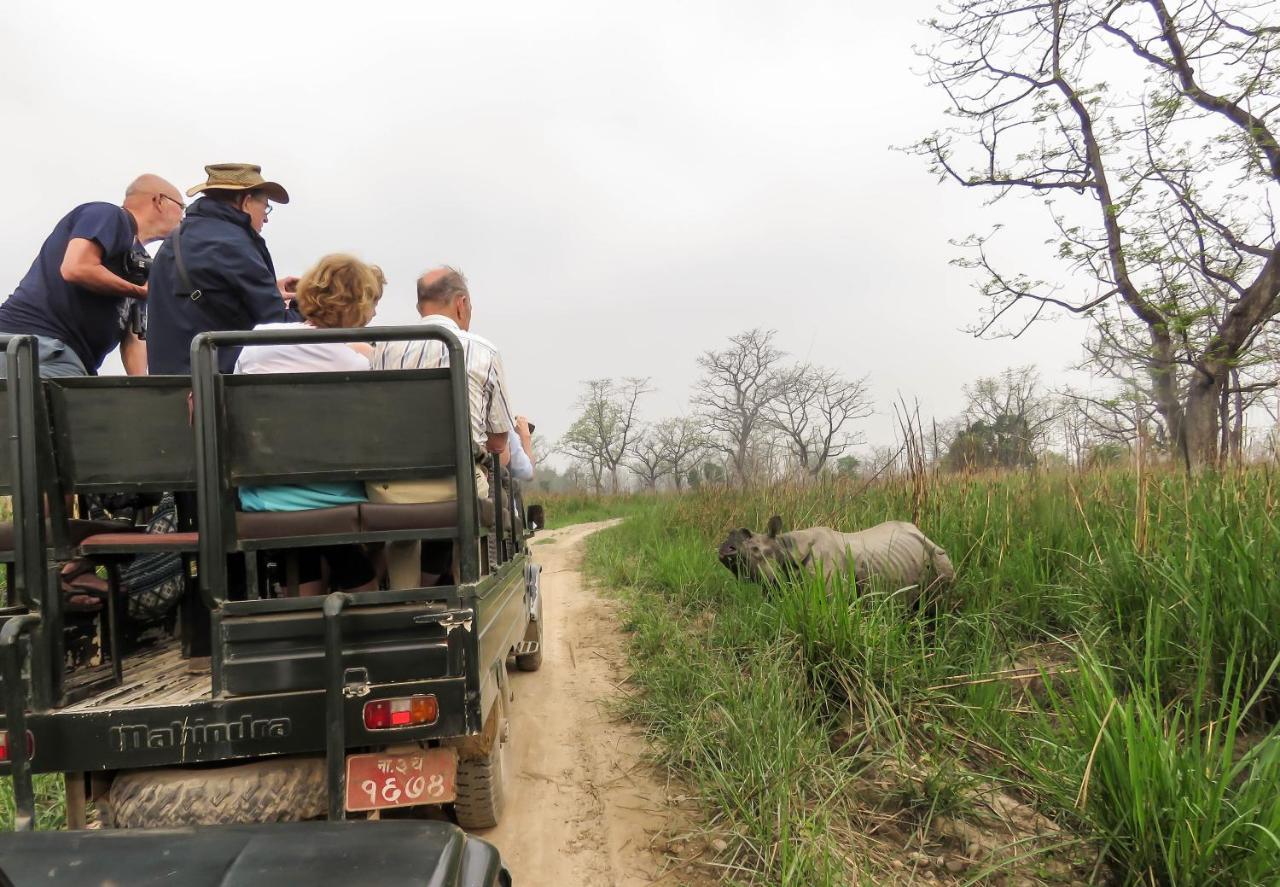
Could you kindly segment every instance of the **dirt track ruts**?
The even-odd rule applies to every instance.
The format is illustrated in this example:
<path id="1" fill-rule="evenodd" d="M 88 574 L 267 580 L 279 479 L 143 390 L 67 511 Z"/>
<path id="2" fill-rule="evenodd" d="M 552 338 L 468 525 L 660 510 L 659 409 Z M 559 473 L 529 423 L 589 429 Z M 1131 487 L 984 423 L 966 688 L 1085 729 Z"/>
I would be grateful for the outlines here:
<path id="1" fill-rule="evenodd" d="M 497 845 L 517 885 L 555 885 L 561 887 L 633 887 L 637 885 L 701 883 L 688 869 L 661 854 L 663 836 L 679 814 L 667 801 L 667 789 L 644 758 L 645 742 L 635 729 L 615 719 L 608 706 L 627 691 L 622 686 L 625 642 L 618 625 L 618 606 L 586 585 L 580 572 L 583 539 L 613 522 L 602 522 L 537 533 L 531 551 L 543 568 L 541 585 L 546 626 L 543 667 L 536 673 L 510 672 L 513 695 L 510 794 L 500 826 L 476 833 Z"/>

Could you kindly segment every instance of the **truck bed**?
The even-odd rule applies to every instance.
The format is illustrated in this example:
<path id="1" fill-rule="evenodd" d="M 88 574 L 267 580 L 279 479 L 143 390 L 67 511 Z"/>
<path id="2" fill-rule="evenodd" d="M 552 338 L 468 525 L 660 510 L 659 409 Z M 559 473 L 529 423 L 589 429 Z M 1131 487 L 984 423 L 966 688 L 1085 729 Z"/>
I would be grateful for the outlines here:
<path id="1" fill-rule="evenodd" d="M 180 644 L 176 639 L 128 656 L 123 663 L 123 682 L 120 686 L 110 687 L 64 708 L 63 712 L 80 712 L 135 708 L 189 703 L 211 698 L 211 678 L 207 668 L 201 673 L 190 673 L 187 667 L 188 661 L 182 658 Z M 83 681 L 94 680 L 100 673 L 108 674 L 111 667 L 105 666 L 79 674 Z M 69 682 L 69 688 L 75 685 Z"/>

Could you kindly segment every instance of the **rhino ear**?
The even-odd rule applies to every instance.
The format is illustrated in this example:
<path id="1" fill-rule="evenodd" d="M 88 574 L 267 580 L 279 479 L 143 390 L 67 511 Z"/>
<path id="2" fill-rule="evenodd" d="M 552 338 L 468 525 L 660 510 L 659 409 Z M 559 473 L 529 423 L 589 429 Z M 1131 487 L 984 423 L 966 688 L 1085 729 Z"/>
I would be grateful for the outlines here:
<path id="1" fill-rule="evenodd" d="M 782 520 L 780 516 L 775 515 L 769 519 L 767 526 L 767 531 L 769 538 L 776 538 L 778 534 L 782 531 Z"/>

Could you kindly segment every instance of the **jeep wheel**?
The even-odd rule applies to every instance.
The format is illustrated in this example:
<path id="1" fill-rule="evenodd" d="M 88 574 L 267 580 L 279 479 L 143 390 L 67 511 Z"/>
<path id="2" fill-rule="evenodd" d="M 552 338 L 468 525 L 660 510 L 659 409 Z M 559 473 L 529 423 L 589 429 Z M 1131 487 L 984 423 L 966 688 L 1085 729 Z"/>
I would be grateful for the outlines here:
<path id="1" fill-rule="evenodd" d="M 149 770 L 121 773 L 112 783 L 109 791 L 110 819 L 116 827 L 167 827 L 302 820 L 325 815 L 327 808 L 327 789 L 324 762 L 321 758 L 286 758 L 262 760 L 228 767 Z"/>
<path id="2" fill-rule="evenodd" d="M 484 756 L 459 760 L 456 781 L 455 815 L 459 825 L 468 829 L 492 828 L 498 824 L 505 803 L 508 786 L 508 749 L 510 745 L 510 723 L 507 716 L 506 688 L 502 688 L 502 698 L 494 705 L 494 716 L 498 718 L 491 747 Z"/>

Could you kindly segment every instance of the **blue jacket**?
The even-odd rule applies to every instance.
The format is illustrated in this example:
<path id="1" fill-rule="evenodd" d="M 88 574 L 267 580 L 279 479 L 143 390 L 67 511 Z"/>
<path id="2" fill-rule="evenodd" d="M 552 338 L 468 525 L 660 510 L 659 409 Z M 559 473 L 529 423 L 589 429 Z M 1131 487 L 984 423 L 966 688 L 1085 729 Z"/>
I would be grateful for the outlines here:
<path id="1" fill-rule="evenodd" d="M 183 262 L 192 286 L 201 294 L 193 300 L 180 281 L 174 258 L 173 233 L 164 241 L 155 258 L 149 279 L 147 347 L 150 374 L 190 374 L 190 343 L 200 332 L 248 330 L 259 324 L 301 319 L 296 313 L 287 310 L 276 285 L 276 271 L 264 239 L 251 226 L 249 215 L 231 206 L 203 197 L 192 204 L 179 228 Z M 219 364 L 223 373 L 232 373 L 240 349 L 220 349 Z"/>

